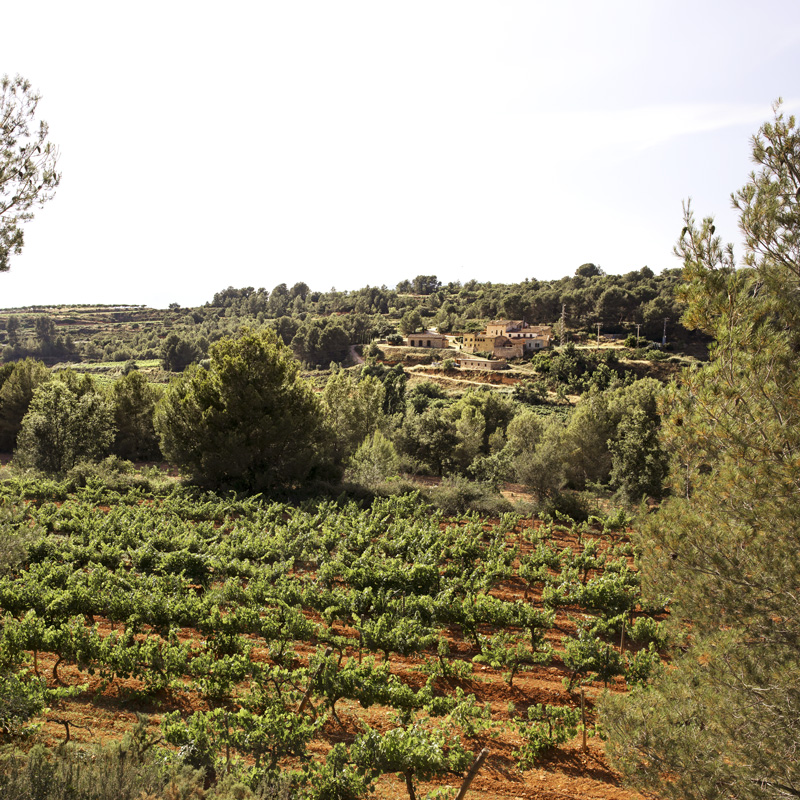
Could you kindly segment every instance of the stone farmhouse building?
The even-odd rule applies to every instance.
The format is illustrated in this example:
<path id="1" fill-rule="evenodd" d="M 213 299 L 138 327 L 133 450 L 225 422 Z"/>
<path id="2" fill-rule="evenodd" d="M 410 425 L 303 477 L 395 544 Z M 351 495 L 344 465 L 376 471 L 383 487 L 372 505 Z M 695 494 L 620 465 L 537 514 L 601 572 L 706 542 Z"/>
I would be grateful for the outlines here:
<path id="1" fill-rule="evenodd" d="M 406 340 L 407 347 L 434 348 L 440 349 L 448 347 L 448 336 L 434 331 L 425 330 L 425 331 L 409 334 Z"/>
<path id="2" fill-rule="evenodd" d="M 509 337 L 502 335 L 488 335 L 484 332 L 476 334 L 463 334 L 462 351 L 470 353 L 488 353 L 495 357 L 512 358 L 518 358 L 523 356 L 523 346 L 521 342 L 514 342 Z"/>
<path id="3" fill-rule="evenodd" d="M 478 356 L 462 356 L 455 359 L 459 368 L 466 369 L 471 369 L 489 371 L 495 371 L 507 369 L 508 367 L 507 363 L 501 359 L 490 359 Z"/>
<path id="4" fill-rule="evenodd" d="M 484 352 L 500 358 L 519 358 L 550 347 L 552 340 L 552 330 L 550 326 L 530 326 L 521 321 L 499 320 L 488 323 L 483 332 L 475 334 L 464 333 L 462 337 L 462 350 L 469 353 Z"/>

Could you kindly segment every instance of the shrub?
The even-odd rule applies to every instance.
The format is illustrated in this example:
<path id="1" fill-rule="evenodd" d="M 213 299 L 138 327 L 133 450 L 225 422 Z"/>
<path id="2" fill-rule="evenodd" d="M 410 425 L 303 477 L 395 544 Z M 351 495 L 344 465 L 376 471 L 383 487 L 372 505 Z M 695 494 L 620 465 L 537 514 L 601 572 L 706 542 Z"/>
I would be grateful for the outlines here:
<path id="1" fill-rule="evenodd" d="M 513 511 L 513 505 L 503 497 L 494 486 L 490 484 L 473 482 L 461 477 L 456 476 L 445 478 L 440 486 L 429 491 L 428 496 L 429 500 L 449 516 L 461 515 L 471 509 L 492 516 L 498 516 L 503 513 Z"/>
<path id="2" fill-rule="evenodd" d="M 535 704 L 528 708 L 527 719 L 516 723 L 519 732 L 523 739 L 523 746 L 513 754 L 519 759 L 520 769 L 530 769 L 545 752 L 575 736 L 578 731 L 581 710 L 558 706 Z"/>

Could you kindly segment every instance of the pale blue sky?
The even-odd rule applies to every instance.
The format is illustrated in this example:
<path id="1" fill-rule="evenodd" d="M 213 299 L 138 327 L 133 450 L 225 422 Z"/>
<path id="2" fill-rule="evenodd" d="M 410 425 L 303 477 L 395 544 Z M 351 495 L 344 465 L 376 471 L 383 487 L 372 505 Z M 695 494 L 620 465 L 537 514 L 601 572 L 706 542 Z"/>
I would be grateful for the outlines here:
<path id="1" fill-rule="evenodd" d="M 753 2 L 617 1 L 355 2 L 284 0 L 280 2 L 140 2 L 128 4 L 76 0 L 4 7 L 0 73 L 25 75 L 44 96 L 39 108 L 60 148 L 63 180 L 55 199 L 27 225 L 25 250 L 0 279 L 0 306 L 78 302 L 200 305 L 226 285 L 266 287 L 303 280 L 315 289 L 394 285 L 402 278 L 434 273 L 444 281 L 476 279 L 502 282 L 563 277 L 588 260 L 610 272 L 679 266 L 670 249 L 682 226 L 681 201 L 690 195 L 699 214 L 713 213 L 727 238 L 738 237 L 728 198 L 750 172 L 749 138 L 771 114 L 771 101 L 782 95 L 790 111 L 800 107 L 800 4 L 789 0 Z"/>

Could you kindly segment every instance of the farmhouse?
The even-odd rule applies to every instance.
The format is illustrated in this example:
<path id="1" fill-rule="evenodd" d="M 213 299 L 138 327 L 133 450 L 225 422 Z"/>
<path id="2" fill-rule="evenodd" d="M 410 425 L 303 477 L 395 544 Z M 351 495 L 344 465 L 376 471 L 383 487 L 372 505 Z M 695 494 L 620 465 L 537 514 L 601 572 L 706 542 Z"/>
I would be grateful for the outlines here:
<path id="1" fill-rule="evenodd" d="M 522 351 L 526 354 L 549 348 L 552 341 L 552 330 L 551 326 L 538 325 L 534 326 L 527 325 L 523 320 L 496 320 L 487 324 L 483 335 L 490 336 L 504 336 L 516 343 L 521 343 Z"/>
<path id="2" fill-rule="evenodd" d="M 442 349 L 448 346 L 447 336 L 434 331 L 425 330 L 425 331 L 409 334 L 406 341 L 407 346 L 413 347 L 432 348 Z"/>
<path id="3" fill-rule="evenodd" d="M 456 362 L 459 368 L 493 371 L 507 369 L 508 365 L 505 360 L 499 359 L 491 359 L 478 356 L 464 356 L 456 358 Z"/>
<path id="4" fill-rule="evenodd" d="M 498 358 L 520 358 L 526 355 L 549 348 L 552 342 L 552 328 L 548 326 L 531 326 L 520 320 L 497 320 L 489 323 L 481 333 L 465 333 L 461 335 L 461 350 L 467 353 L 483 353 Z"/>
<path id="5" fill-rule="evenodd" d="M 522 341 L 515 341 L 504 335 L 488 335 L 484 333 L 478 334 L 464 334 L 462 338 L 462 351 L 470 353 L 486 353 L 496 357 L 511 358 L 518 358 L 523 356 L 524 348 Z"/>

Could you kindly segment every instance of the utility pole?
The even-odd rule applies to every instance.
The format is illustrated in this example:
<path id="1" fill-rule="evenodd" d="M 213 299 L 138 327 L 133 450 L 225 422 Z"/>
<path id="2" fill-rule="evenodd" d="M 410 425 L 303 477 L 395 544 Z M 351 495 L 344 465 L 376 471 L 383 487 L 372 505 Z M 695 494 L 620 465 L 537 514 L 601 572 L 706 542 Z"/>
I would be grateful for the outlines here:
<path id="1" fill-rule="evenodd" d="M 564 346 L 566 337 L 565 332 L 565 318 L 566 304 L 562 304 L 562 309 L 560 327 L 560 346 Z"/>
<path id="2" fill-rule="evenodd" d="M 597 339 L 596 337 L 598 351 L 600 347 L 600 331 L 601 323 L 597 322 L 599 323 L 596 323 L 597 331 Z"/>
<path id="3" fill-rule="evenodd" d="M 636 347 L 638 348 L 640 344 L 640 331 L 641 323 L 637 323 L 636 326 L 637 330 L 636 341 Z"/>
<path id="4" fill-rule="evenodd" d="M 668 319 L 664 317 L 664 322 L 662 340 L 662 347 L 665 347 L 667 343 L 667 339 L 666 328 Z"/>

